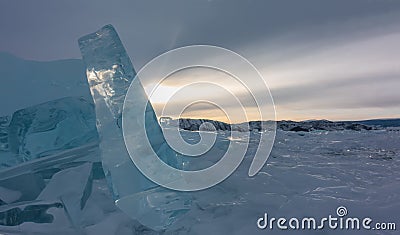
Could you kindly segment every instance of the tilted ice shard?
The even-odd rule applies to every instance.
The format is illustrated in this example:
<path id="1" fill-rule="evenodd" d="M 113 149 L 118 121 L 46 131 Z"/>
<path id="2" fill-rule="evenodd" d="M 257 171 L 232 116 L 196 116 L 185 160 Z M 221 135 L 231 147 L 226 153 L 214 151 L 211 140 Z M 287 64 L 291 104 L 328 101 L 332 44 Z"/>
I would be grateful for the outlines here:
<path id="1" fill-rule="evenodd" d="M 45 182 L 43 178 L 40 174 L 35 174 L 30 172 L 28 173 L 24 172 L 24 173 L 14 176 L 8 175 L 4 177 L 4 175 L 0 173 L 0 198 L 1 204 L 19 203 L 19 202 L 35 200 L 41 192 L 45 186 Z M 13 194 L 10 197 L 10 191 Z"/>
<path id="2" fill-rule="evenodd" d="M 85 206 L 86 202 L 91 194 L 92 186 L 92 163 L 86 163 L 79 166 L 70 168 L 59 172 L 54 175 L 51 179 L 47 186 L 45 187 L 37 198 L 37 200 L 49 201 L 59 199 L 61 200 L 63 204 L 71 218 L 71 220 L 74 224 L 78 224 L 80 219 L 81 211 Z"/>
<path id="3" fill-rule="evenodd" d="M 88 198 L 93 198 L 92 187 L 93 179 L 99 179 L 98 168 L 99 152 L 96 143 L 92 143 L 51 155 L 32 160 L 15 166 L 0 170 L 0 231 L 7 231 L 11 234 L 81 234 L 80 230 L 88 209 L 87 204 Z M 97 192 L 98 193 L 100 189 L 96 188 Z"/>
<path id="4" fill-rule="evenodd" d="M 97 121 L 97 127 L 100 137 L 100 147 L 104 171 L 116 202 L 123 210 L 143 224 L 154 229 L 164 229 L 188 210 L 190 205 L 190 200 L 186 193 L 172 191 L 158 186 L 143 176 L 133 163 L 125 147 L 121 126 L 122 110 L 125 96 L 131 83 L 135 79 L 136 73 L 126 52 L 115 30 L 111 25 L 107 25 L 96 32 L 85 36 L 79 39 L 79 44 L 84 61 L 87 67 L 87 77 L 94 101 Z M 164 162 L 174 167 L 181 168 L 180 162 L 175 152 L 165 144 L 165 140 L 153 109 L 149 102 L 146 112 L 146 127 L 149 140 L 153 148 Z"/>

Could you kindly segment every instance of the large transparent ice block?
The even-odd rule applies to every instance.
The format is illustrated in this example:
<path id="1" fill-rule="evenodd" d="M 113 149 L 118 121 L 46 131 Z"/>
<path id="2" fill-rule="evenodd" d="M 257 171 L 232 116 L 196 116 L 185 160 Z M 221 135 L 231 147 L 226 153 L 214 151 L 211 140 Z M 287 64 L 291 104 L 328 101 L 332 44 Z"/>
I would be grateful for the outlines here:
<path id="1" fill-rule="evenodd" d="M 17 165 L 21 163 L 46 156 L 93 142 L 98 142 L 98 136 L 95 124 L 94 108 L 92 103 L 80 97 L 67 97 L 55 100 L 25 108 L 17 111 L 11 117 L 0 117 L 0 169 Z"/>
<path id="2" fill-rule="evenodd" d="M 130 85 L 136 75 L 134 68 L 115 30 L 111 25 L 107 25 L 96 32 L 85 36 L 79 39 L 79 44 L 83 59 L 87 67 L 87 77 L 95 105 L 97 127 L 100 137 L 100 145 L 102 161 L 105 174 L 115 199 L 120 208 L 143 224 L 154 229 L 165 229 L 188 210 L 190 205 L 190 199 L 187 194 L 159 187 L 142 175 L 130 158 L 125 146 L 121 126 L 122 110 L 125 96 Z M 166 143 L 152 106 L 148 103 L 146 114 L 146 126 L 149 140 L 153 148 L 164 162 L 174 167 L 181 168 L 181 162 L 176 154 Z"/>

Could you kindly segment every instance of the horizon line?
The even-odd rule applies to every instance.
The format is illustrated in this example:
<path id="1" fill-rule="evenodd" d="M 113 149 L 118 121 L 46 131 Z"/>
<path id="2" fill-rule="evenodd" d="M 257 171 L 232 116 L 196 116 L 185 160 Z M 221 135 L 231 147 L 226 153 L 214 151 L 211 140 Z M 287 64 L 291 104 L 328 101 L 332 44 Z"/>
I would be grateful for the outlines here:
<path id="1" fill-rule="evenodd" d="M 387 118 L 384 117 L 380 118 L 367 119 L 353 120 L 338 120 L 320 119 L 316 119 L 296 120 L 285 119 L 277 120 L 250 120 L 246 122 L 255 122 L 259 121 L 268 122 L 290 121 L 295 122 L 317 121 L 321 121 L 340 122 L 351 122 L 351 121 L 355 122 L 372 121 L 377 120 L 375 121 L 382 120 L 395 120 L 400 119 L 400 117 L 394 117 Z M 194 120 L 202 120 L 217 121 L 222 123 L 231 124 L 236 124 L 247 123 L 245 122 L 227 123 L 227 122 L 216 120 L 211 119 L 207 118 L 186 118 L 182 117 L 177 119 L 175 118 L 167 117 L 170 118 L 173 120 L 185 119 Z M 168 116 L 163 116 L 158 118 L 160 120 L 161 118 L 165 118 Z"/>

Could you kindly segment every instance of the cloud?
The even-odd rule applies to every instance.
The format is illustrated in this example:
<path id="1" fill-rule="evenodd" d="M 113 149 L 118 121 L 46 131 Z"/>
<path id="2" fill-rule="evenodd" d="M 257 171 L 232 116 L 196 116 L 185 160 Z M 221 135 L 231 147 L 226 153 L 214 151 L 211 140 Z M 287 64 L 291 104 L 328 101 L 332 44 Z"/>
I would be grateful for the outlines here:
<path id="1" fill-rule="evenodd" d="M 347 32 L 346 36 L 341 35 L 337 38 L 329 38 L 328 42 L 323 39 L 315 38 L 310 41 L 303 41 L 293 42 L 281 57 L 279 61 L 271 64 L 265 63 L 264 67 L 258 66 L 264 77 L 266 82 L 270 85 L 271 91 L 278 109 L 278 116 L 285 119 L 307 118 L 309 113 L 318 113 L 318 118 L 336 119 L 351 118 L 349 110 L 358 110 L 353 116 L 363 118 L 376 117 L 380 115 L 393 116 L 399 116 L 400 104 L 400 62 L 399 58 L 400 50 L 398 43 L 400 39 L 400 33 L 390 25 L 384 29 L 365 31 L 362 37 L 356 32 Z M 256 106 L 246 90 L 236 89 L 236 95 L 243 103 L 247 107 L 253 110 Z M 271 56 L 261 45 L 252 45 L 254 51 L 259 52 L 259 55 L 249 59 L 259 61 L 269 61 L 275 54 Z M 169 85 L 174 86 L 193 81 L 189 73 L 181 73 L 175 81 L 170 81 Z M 223 104 L 231 109 L 235 109 L 235 103 L 229 104 L 231 98 L 222 96 L 217 92 L 211 92 Z M 202 74 L 207 80 L 214 81 L 219 80 L 231 89 L 233 84 L 224 81 L 216 72 L 215 74 Z M 254 88 L 252 92 L 258 95 L 267 95 L 266 90 Z M 196 97 L 196 90 L 187 91 L 187 96 Z M 204 111 L 204 107 L 196 106 L 198 112 L 192 109 L 193 114 Z M 183 97 L 177 103 L 184 103 L 188 100 Z M 253 77 L 243 77 L 248 81 L 252 82 Z M 344 113 L 343 117 L 338 116 L 337 113 Z M 304 53 L 297 53 L 303 49 Z M 196 73 L 191 71 L 195 78 Z M 383 113 L 382 109 L 386 109 Z"/>
<path id="2" fill-rule="evenodd" d="M 91 0 L 86 1 L 72 0 L 60 0 L 56 2 L 49 0 L 24 1 L 21 9 L 21 1 L 7 1 L 1 3 L 0 12 L 0 28 L 2 32 L 8 32 L 0 37 L 0 50 L 5 50 L 27 59 L 48 60 L 67 58 L 81 58 L 76 41 L 80 36 L 94 31 L 103 25 L 111 23 L 116 27 L 125 45 L 135 64 L 139 68 L 147 61 L 161 53 L 180 46 L 192 44 L 210 44 L 222 46 L 237 51 L 245 44 L 250 44 L 262 40 L 271 39 L 288 32 L 309 30 L 318 25 L 326 25 L 334 30 L 330 24 L 345 24 L 350 20 L 363 18 L 383 14 L 397 13 L 400 9 L 400 1 L 367 1 L 362 0 L 322 2 L 318 0 L 293 1 L 283 0 L 255 1 L 231 1 L 227 0 L 207 1 L 184 1 L 180 0 L 162 1 L 123 1 Z M 373 22 L 378 25 L 383 22 Z M 280 44 L 275 44 L 278 49 Z"/>

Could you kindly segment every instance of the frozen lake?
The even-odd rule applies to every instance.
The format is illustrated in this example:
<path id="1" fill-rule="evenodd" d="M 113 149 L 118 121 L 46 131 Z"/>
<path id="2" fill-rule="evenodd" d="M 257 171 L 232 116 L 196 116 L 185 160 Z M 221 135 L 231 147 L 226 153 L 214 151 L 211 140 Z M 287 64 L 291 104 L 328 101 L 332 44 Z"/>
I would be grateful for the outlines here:
<path id="1" fill-rule="evenodd" d="M 275 225 L 271 231 L 269 228 L 262 230 L 257 227 L 257 220 L 266 213 L 271 217 L 299 218 L 306 217 L 313 217 L 318 220 L 329 215 L 337 217 L 336 210 L 340 205 L 347 208 L 347 217 L 372 218 L 371 227 L 376 222 L 394 222 L 399 226 L 400 196 L 399 132 L 391 132 L 384 130 L 372 131 L 314 131 L 306 133 L 278 131 L 272 153 L 263 169 L 255 177 L 249 177 L 247 173 L 252 159 L 250 151 L 236 171 L 223 182 L 209 189 L 190 193 L 193 198 L 192 208 L 183 217 L 167 229 L 163 234 L 285 234 Z M 0 199 L 9 201 L 0 206 L 0 234 L 23 234 L 36 232 L 42 234 L 158 234 L 126 216 L 114 204 L 105 179 L 99 172 L 98 163 L 90 168 L 90 164 L 99 160 L 97 146 L 89 146 L 68 151 L 64 153 L 37 159 L 11 168 L 6 168 L 0 172 Z M 228 132 L 219 132 L 215 149 L 198 159 L 196 164 L 208 166 L 219 160 L 218 151 L 224 151 L 223 145 L 228 141 Z M 22 181 L 27 174 L 32 178 L 40 176 L 44 180 L 37 193 L 16 190 L 27 187 L 28 181 Z M 302 230 L 290 231 L 295 234 L 343 234 L 343 230 L 338 229 L 334 230 L 326 227 L 321 230 Z M 397 234 L 396 231 L 359 230 L 348 230 L 349 234 Z M 21 212 L 30 205 L 37 205 L 43 209 L 44 204 L 48 206 L 40 214 L 31 209 L 22 214 L 15 212 L 15 208 L 21 208 Z M 181 131 L 184 138 L 194 140 L 199 137 L 197 132 Z M 82 203 L 80 208 L 69 211 L 60 204 L 70 205 Z M 53 220 L 39 220 L 47 214 L 53 215 Z M 21 184 L 10 191 L 5 186 L 11 184 Z M 18 200 L 25 194 L 29 194 L 25 200 Z M 87 176 L 86 171 L 91 171 L 93 176 Z M 231 141 L 244 141 L 239 138 Z M 250 143 L 250 149 L 256 145 Z"/>

